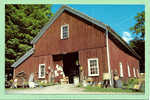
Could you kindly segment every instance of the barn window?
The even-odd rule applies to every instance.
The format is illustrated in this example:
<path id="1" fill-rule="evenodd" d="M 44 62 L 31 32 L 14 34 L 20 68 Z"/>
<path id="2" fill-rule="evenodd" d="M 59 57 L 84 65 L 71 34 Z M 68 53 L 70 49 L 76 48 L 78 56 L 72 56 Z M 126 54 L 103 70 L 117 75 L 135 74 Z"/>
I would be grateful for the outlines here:
<path id="1" fill-rule="evenodd" d="M 136 75 L 135 68 L 133 68 L 134 77 L 136 77 Z"/>
<path id="2" fill-rule="evenodd" d="M 91 76 L 99 76 L 99 69 L 98 58 L 91 58 L 89 59 L 88 60 L 88 75 Z"/>
<path id="3" fill-rule="evenodd" d="M 130 70 L 129 64 L 128 66 L 127 64 L 128 72 L 128 77 L 131 77 Z"/>
<path id="4" fill-rule="evenodd" d="M 120 64 L 120 77 L 123 77 L 123 67 L 121 61 Z"/>
<path id="5" fill-rule="evenodd" d="M 40 64 L 39 67 L 39 78 L 45 78 L 45 64 Z"/>
<path id="6" fill-rule="evenodd" d="M 67 23 L 66 25 L 62 25 L 61 28 L 61 39 L 65 39 L 69 38 L 69 25 Z"/>

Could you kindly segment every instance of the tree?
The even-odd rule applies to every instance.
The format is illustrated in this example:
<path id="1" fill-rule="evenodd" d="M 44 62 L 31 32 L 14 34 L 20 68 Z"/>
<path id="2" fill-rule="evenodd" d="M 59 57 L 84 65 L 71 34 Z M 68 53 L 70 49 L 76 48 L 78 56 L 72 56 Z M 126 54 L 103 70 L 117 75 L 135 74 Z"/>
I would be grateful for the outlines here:
<path id="1" fill-rule="evenodd" d="M 145 11 L 140 12 L 142 13 L 137 13 L 137 16 L 134 17 L 135 21 L 136 19 L 136 24 L 132 27 L 130 29 L 132 32 L 137 34 L 138 36 L 140 33 L 140 38 L 144 40 L 145 38 Z"/>
<path id="2" fill-rule="evenodd" d="M 5 37 L 6 35 L 5 42 L 5 53 L 6 59 L 5 64 L 6 68 L 6 72 L 8 72 L 11 70 L 10 66 L 24 54 L 30 49 L 32 48 L 32 45 L 30 43 L 33 38 L 37 35 L 39 31 L 49 19 L 52 15 L 51 10 L 51 5 L 6 5 L 5 8 Z"/>
<path id="3" fill-rule="evenodd" d="M 130 46 L 141 56 L 140 63 L 140 72 L 145 72 L 145 13 L 143 10 L 142 12 L 137 14 L 138 15 L 134 17 L 136 21 L 136 24 L 132 27 L 130 29 L 132 32 L 137 34 L 137 35 L 134 39 L 130 41 Z"/>

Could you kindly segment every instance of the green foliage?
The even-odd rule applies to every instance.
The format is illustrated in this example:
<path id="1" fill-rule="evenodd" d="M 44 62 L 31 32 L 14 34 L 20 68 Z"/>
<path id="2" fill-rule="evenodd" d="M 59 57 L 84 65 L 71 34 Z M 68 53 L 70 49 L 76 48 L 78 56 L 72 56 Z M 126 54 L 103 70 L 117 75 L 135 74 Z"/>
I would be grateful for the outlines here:
<path id="1" fill-rule="evenodd" d="M 6 58 L 6 68 L 8 68 L 18 59 L 30 49 L 32 48 L 32 45 L 30 43 L 33 38 L 37 35 L 40 30 L 48 21 L 52 15 L 51 10 L 51 5 L 6 5 L 5 8 L 6 8 L 5 11 L 6 16 L 5 17 L 5 36 L 6 36 L 5 40 L 6 46 L 5 50 Z"/>
<path id="2" fill-rule="evenodd" d="M 138 79 L 134 78 L 131 78 L 128 80 L 128 84 L 138 84 L 139 83 Z"/>
<path id="3" fill-rule="evenodd" d="M 13 83 L 13 80 L 11 78 L 10 83 Z"/>
<path id="4" fill-rule="evenodd" d="M 134 78 L 130 78 L 128 81 L 128 88 L 131 89 L 135 86 L 134 85 L 139 83 L 138 79 Z"/>
<path id="5" fill-rule="evenodd" d="M 51 82 L 47 83 L 47 86 L 51 86 L 56 84 L 54 83 L 49 83 Z"/>
<path id="6" fill-rule="evenodd" d="M 45 87 L 55 85 L 54 83 L 47 83 L 40 81 L 38 81 L 39 86 L 41 87 Z"/>
<path id="7" fill-rule="evenodd" d="M 133 89 L 135 85 L 137 85 L 141 84 L 140 88 L 138 89 L 140 90 L 136 90 L 140 92 L 145 92 L 145 83 L 144 79 L 131 78 L 129 79 L 127 85 L 128 83 L 127 88 L 130 89 L 135 90 Z"/>
<path id="8" fill-rule="evenodd" d="M 77 87 L 83 87 L 83 85 L 81 83 L 76 86 Z"/>
<path id="9" fill-rule="evenodd" d="M 140 36 L 143 40 L 145 36 L 145 13 L 143 10 L 141 13 L 137 13 L 137 16 L 134 17 L 136 21 L 136 24 L 132 27 L 129 29 L 134 32 L 132 33 L 141 34 L 141 36 Z"/>
<path id="10" fill-rule="evenodd" d="M 39 84 L 40 87 L 46 87 L 47 85 L 47 83 L 41 82 Z"/>

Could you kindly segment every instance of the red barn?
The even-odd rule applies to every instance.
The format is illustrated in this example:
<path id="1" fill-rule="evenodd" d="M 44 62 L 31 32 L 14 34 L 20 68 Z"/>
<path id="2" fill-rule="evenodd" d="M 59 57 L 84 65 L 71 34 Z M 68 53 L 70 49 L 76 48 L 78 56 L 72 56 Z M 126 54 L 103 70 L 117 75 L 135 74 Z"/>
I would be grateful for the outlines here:
<path id="1" fill-rule="evenodd" d="M 91 78 L 96 82 L 102 81 L 103 77 L 103 73 L 111 73 L 117 71 L 122 79 L 126 79 L 129 77 L 138 77 L 139 69 L 139 60 L 140 58 L 134 50 L 119 36 L 108 26 L 82 13 L 76 10 L 66 6 L 63 6 L 50 20 L 41 30 L 37 36 L 30 42 L 33 44 L 33 48 L 30 50 L 10 67 L 14 67 L 14 78 L 18 73 L 22 72 L 26 73 L 28 79 L 31 74 L 34 74 L 34 80 L 45 80 L 50 81 L 52 77 L 57 83 L 64 75 L 69 77 L 70 83 L 74 83 L 71 78 L 75 76 L 79 76 L 82 69 L 82 74 L 83 78 L 80 78 L 80 80 L 84 79 Z"/>

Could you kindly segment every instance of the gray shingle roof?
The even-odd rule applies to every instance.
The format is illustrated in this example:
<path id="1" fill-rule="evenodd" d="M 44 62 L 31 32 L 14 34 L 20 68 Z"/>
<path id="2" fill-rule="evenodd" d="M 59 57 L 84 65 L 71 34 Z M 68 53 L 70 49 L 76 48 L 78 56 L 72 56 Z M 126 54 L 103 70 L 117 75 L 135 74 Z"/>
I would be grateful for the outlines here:
<path id="1" fill-rule="evenodd" d="M 27 52 L 20 58 L 12 65 L 10 66 L 13 67 L 17 67 L 19 65 L 25 60 L 29 57 L 34 53 L 34 48 L 31 49 Z"/>

